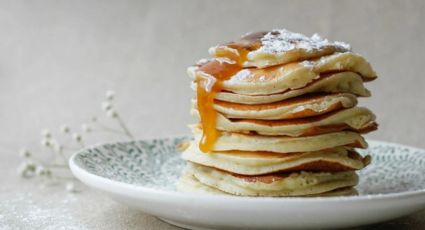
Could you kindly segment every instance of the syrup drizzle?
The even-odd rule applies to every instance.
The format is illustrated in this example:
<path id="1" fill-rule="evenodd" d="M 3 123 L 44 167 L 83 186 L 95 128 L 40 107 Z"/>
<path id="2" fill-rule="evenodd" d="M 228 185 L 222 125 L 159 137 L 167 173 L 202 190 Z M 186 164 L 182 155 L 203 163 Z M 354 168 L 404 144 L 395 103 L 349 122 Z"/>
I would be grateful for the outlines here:
<path id="1" fill-rule="evenodd" d="M 213 60 L 200 67 L 197 73 L 197 104 L 201 119 L 201 123 L 203 131 L 203 135 L 199 146 L 201 151 L 206 152 L 210 152 L 213 148 L 214 144 L 218 137 L 218 132 L 216 129 L 216 122 L 217 112 L 213 109 L 215 95 L 222 89 L 222 81 L 229 79 L 232 76 L 240 70 L 240 67 L 237 62 L 222 62 L 217 60 Z"/>
<path id="2" fill-rule="evenodd" d="M 202 152 L 210 152 L 213 148 L 219 134 L 216 128 L 216 121 L 217 113 L 213 108 L 215 95 L 222 90 L 222 82 L 227 80 L 238 72 L 243 69 L 243 64 L 247 59 L 247 54 L 251 51 L 255 50 L 261 47 L 261 38 L 268 32 L 259 32 L 255 33 L 249 34 L 236 41 L 220 46 L 216 47 L 215 54 L 215 59 L 212 60 L 199 66 L 196 73 L 197 91 L 197 104 L 200 115 L 203 132 L 202 138 L 200 142 L 199 147 Z"/>

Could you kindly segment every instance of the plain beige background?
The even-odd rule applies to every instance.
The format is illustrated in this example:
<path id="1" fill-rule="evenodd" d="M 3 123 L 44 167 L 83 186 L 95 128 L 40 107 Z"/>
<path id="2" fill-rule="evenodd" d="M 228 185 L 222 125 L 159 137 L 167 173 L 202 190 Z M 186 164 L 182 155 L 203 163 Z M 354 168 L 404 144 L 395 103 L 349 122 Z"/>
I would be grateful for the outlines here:
<path id="1" fill-rule="evenodd" d="M 423 73 L 425 56 L 425 1 L 368 1 L 364 0 L 274 1 L 205 1 L 188 0 L 180 1 L 69 1 L 57 0 L 35 1 L 1 1 L 0 3 L 0 167 L 1 177 L 0 197 L 4 202 L 0 206 L 0 228 L 13 229 L 30 225 L 40 229 L 57 227 L 83 229 L 87 228 L 112 229 L 139 228 L 144 229 L 173 228 L 153 218 L 126 208 L 88 189 L 78 195 L 68 195 L 59 188 L 37 188 L 33 183 L 18 179 L 14 170 L 20 161 L 16 152 L 23 146 L 38 150 L 40 128 L 49 128 L 56 133 L 61 123 L 68 123 L 75 130 L 93 115 L 99 113 L 105 90 L 112 89 L 117 92 L 117 107 L 132 131 L 138 138 L 189 133 L 186 124 L 191 120 L 189 114 L 189 101 L 192 96 L 186 71 L 186 67 L 207 56 L 207 50 L 210 46 L 233 39 L 249 31 L 277 28 L 285 28 L 310 35 L 316 32 L 329 39 L 350 42 L 355 51 L 363 55 L 372 63 L 379 75 L 379 80 L 367 84 L 374 96 L 360 101 L 377 113 L 380 129 L 367 137 L 421 147 L 425 147 L 424 135 L 425 117 L 425 78 Z M 425 212 L 410 217 L 373 227 L 380 229 L 391 227 L 407 227 L 420 230 L 424 224 Z M 43 194 L 51 194 L 47 200 Z"/>

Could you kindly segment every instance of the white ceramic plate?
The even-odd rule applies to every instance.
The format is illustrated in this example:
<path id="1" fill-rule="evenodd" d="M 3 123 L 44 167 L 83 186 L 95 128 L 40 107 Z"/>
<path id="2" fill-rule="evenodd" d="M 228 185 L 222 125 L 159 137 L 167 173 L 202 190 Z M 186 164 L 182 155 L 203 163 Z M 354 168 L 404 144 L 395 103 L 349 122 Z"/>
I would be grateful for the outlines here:
<path id="1" fill-rule="evenodd" d="M 352 227 L 376 223 L 404 216 L 425 208 L 425 150 L 385 142 L 369 141 L 370 147 L 365 151 L 373 156 L 372 164 L 360 172 L 360 184 L 356 187 L 361 195 L 346 197 L 299 198 L 261 198 L 218 195 L 198 195 L 181 193 L 175 190 L 175 185 L 185 164 L 174 146 L 188 137 L 175 137 L 109 144 L 87 148 L 75 154 L 70 160 L 70 167 L 75 176 L 87 185 L 105 192 L 120 202 L 139 209 L 174 225 L 192 229 L 224 229 L 229 228 L 252 229 L 276 229 L 335 228 Z"/>

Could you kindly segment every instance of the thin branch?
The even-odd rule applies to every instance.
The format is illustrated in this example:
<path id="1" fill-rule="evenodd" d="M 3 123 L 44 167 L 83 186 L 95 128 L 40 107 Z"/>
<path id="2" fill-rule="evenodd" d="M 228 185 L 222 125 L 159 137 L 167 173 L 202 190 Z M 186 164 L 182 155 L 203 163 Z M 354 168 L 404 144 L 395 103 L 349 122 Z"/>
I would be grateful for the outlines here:
<path id="1" fill-rule="evenodd" d="M 134 137 L 129 130 L 126 125 L 120 117 L 121 116 L 117 116 L 116 119 L 117 119 L 120 126 L 128 137 L 134 140 Z"/>

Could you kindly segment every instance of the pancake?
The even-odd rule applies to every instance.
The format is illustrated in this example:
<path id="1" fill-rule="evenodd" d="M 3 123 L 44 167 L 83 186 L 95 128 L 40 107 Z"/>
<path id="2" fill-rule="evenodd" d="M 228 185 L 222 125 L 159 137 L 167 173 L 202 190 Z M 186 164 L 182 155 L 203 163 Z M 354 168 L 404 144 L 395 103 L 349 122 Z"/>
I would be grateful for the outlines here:
<path id="1" fill-rule="evenodd" d="M 313 152 L 293 153 L 287 154 L 264 152 L 248 152 L 238 151 L 216 152 L 204 153 L 199 150 L 198 143 L 194 142 L 182 155 L 183 159 L 191 162 L 219 169 L 228 172 L 244 175 L 259 175 L 280 172 L 311 171 L 318 172 L 330 172 L 350 170 L 358 170 L 363 168 L 369 164 L 370 160 L 370 155 L 364 158 L 353 150 L 340 147 Z"/>
<path id="2" fill-rule="evenodd" d="M 266 104 L 250 105 L 238 104 L 216 100 L 214 103 L 214 109 L 228 118 L 236 118 L 255 119 L 268 120 L 291 119 L 315 116 L 344 108 L 349 108 L 353 107 L 357 104 L 357 100 L 354 95 L 345 93 L 335 94 L 325 95 L 321 94 L 317 95 L 305 95 L 298 97 L 273 103 Z"/>
<path id="3" fill-rule="evenodd" d="M 329 56 L 324 56 L 314 60 L 290 63 L 285 65 L 275 66 L 263 69 L 250 68 L 240 69 L 221 83 L 222 90 L 244 95 L 267 95 L 281 93 L 290 90 L 302 88 L 320 77 L 320 74 L 335 72 L 355 72 L 367 82 L 376 78 L 376 74 L 367 61 L 359 55 L 354 53 L 349 52 L 347 53 L 336 53 Z M 214 78 L 207 73 L 203 72 L 204 66 L 209 65 L 210 62 L 215 62 L 216 68 L 218 68 L 232 62 L 227 59 L 214 59 L 201 63 L 200 65 L 188 68 L 188 75 L 195 80 L 197 75 L 206 75 Z"/>
<path id="4" fill-rule="evenodd" d="M 236 132 L 249 134 L 250 133 L 264 135 L 277 135 L 297 137 L 298 136 L 307 136 L 339 131 L 355 131 L 361 133 L 367 133 L 377 129 L 377 124 L 375 121 L 375 116 L 369 109 L 361 107 L 354 107 L 314 117 L 285 120 L 264 120 L 242 119 L 229 119 L 219 113 L 217 116 L 217 121 L 216 128 L 221 131 Z M 192 114 L 199 119 L 199 114 L 197 110 L 193 109 Z"/>
<path id="5" fill-rule="evenodd" d="M 177 190 L 182 192 L 191 193 L 205 194 L 224 195 L 231 195 L 215 188 L 205 185 L 201 183 L 195 178 L 191 172 L 184 172 L 182 176 L 180 178 L 176 185 Z"/>
<path id="6" fill-rule="evenodd" d="M 201 183 L 230 194 L 246 196 L 301 196 L 319 194 L 342 188 L 351 187 L 357 185 L 358 181 L 358 176 L 354 171 L 332 172 L 304 172 L 277 174 L 271 174 L 260 176 L 245 176 L 234 174 L 208 167 L 188 162 L 188 171 Z"/>
<path id="7" fill-rule="evenodd" d="M 260 32 L 247 34 L 236 41 L 210 48 L 209 52 L 212 56 L 219 57 L 226 57 L 237 61 L 246 67 L 255 67 L 262 68 L 270 66 L 288 63 L 296 61 L 309 59 L 338 52 L 350 51 L 349 45 L 341 42 L 330 42 L 316 34 L 310 37 L 282 29 L 284 30 L 273 30 L 269 32 Z"/>
<path id="8" fill-rule="evenodd" d="M 374 114 L 366 108 L 357 107 L 357 97 L 368 97 L 372 94 L 365 87 L 365 83 L 376 79 L 377 75 L 367 60 L 353 51 L 347 43 L 327 41 L 316 34 L 310 37 L 282 29 L 248 34 L 237 40 L 210 48 L 211 58 L 202 60 L 187 69 L 192 81 L 192 88 L 196 93 L 196 98 L 192 100 L 191 112 L 197 119 L 196 124 L 191 125 L 194 139 L 185 141 L 176 147 L 182 152 L 182 158 L 187 162 L 187 166 L 177 185 L 178 190 L 191 193 L 224 195 L 285 197 L 298 196 L 332 196 L 357 194 L 353 186 L 358 185 L 358 177 L 355 171 L 363 169 L 370 163 L 372 157 L 360 155 L 354 148 L 367 148 L 367 144 L 362 134 L 378 129 Z"/>
<path id="9" fill-rule="evenodd" d="M 343 187 L 345 188 L 341 188 L 337 189 L 327 192 L 319 194 L 313 195 L 308 196 L 310 197 L 327 197 L 344 196 L 355 196 L 359 194 L 357 190 L 353 187 Z"/>
<path id="10" fill-rule="evenodd" d="M 232 150 L 251 151 L 265 151 L 279 153 L 307 152 L 312 151 L 316 151 L 341 146 L 345 146 L 361 148 L 366 148 L 367 144 L 363 138 L 359 133 L 355 132 L 342 131 L 340 132 L 335 132 L 317 135 L 313 136 L 299 137 L 272 136 L 250 135 L 227 132 L 221 132 L 213 147 L 213 151 L 228 151 Z M 199 126 L 192 126 L 192 131 L 194 135 L 195 139 L 199 144 L 203 133 Z"/>
<path id="11" fill-rule="evenodd" d="M 310 83 L 304 87 L 299 89 L 289 90 L 281 93 L 266 95 L 246 95 L 223 91 L 217 93 L 215 98 L 218 100 L 243 104 L 260 104 L 271 103 L 284 100 L 306 94 L 322 92 L 327 93 L 349 93 L 357 96 L 368 97 L 371 95 L 369 91 L 364 86 L 361 76 L 353 72 L 341 72 L 337 73 L 320 74 L 320 78 Z M 196 91 L 196 84 L 193 84 L 192 88 Z"/>
<path id="12" fill-rule="evenodd" d="M 190 173 L 186 173 L 182 175 L 177 184 L 177 190 L 183 192 L 188 193 L 199 194 L 222 195 L 233 195 L 201 183 Z M 354 188 L 350 187 L 345 187 L 347 188 L 342 188 L 323 193 L 314 195 L 308 195 L 313 197 L 319 196 L 323 197 L 334 196 L 350 196 L 359 194 Z"/>

